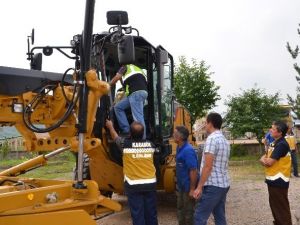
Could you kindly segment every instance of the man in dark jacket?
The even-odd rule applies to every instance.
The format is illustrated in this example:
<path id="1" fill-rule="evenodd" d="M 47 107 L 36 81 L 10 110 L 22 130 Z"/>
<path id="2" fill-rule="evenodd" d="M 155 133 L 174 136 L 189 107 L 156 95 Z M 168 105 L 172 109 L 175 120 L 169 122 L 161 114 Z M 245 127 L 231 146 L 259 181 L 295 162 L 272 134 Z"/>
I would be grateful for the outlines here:
<path id="1" fill-rule="evenodd" d="M 120 101 L 114 106 L 114 110 L 116 115 L 121 132 L 126 134 L 129 133 L 130 128 L 125 112 L 126 109 L 130 108 L 132 114 L 133 120 L 141 123 L 144 127 L 144 131 L 143 138 L 146 138 L 146 129 L 143 110 L 144 104 L 148 96 L 147 87 L 147 77 L 143 70 L 137 66 L 132 64 L 128 64 L 130 65 L 125 65 L 121 67 L 117 73 L 113 78 L 110 83 L 110 85 L 114 85 L 118 80 L 122 80 L 123 87 L 125 90 L 126 97 Z"/>
<path id="2" fill-rule="evenodd" d="M 288 144 L 285 138 L 288 128 L 286 124 L 282 121 L 278 121 L 272 124 L 271 132 L 272 136 L 275 140 L 270 146 L 267 152 L 262 156 L 260 160 L 261 164 L 265 167 L 265 173 L 266 177 L 265 182 L 267 183 L 269 195 L 269 202 L 272 213 L 274 220 L 274 225 L 292 225 L 291 215 L 289 202 L 288 197 L 289 180 L 291 171 L 291 162 L 290 149 Z"/>

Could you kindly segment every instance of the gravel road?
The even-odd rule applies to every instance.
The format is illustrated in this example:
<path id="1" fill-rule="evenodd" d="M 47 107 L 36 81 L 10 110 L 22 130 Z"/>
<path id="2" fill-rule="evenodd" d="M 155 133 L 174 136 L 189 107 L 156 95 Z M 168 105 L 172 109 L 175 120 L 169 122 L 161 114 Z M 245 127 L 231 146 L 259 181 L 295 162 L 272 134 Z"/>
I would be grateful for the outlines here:
<path id="1" fill-rule="evenodd" d="M 263 180 L 248 180 L 244 179 L 231 182 L 231 187 L 228 196 L 226 206 L 226 210 L 228 225 L 272 225 L 272 217 L 268 202 L 267 188 Z M 167 195 L 164 193 L 158 193 L 158 219 L 160 225 L 177 225 L 176 210 L 176 197 L 173 195 Z M 110 215 L 98 221 L 98 225 L 132 225 L 131 220 L 125 197 L 116 195 L 112 198 L 118 199 L 123 204 L 124 208 L 121 212 Z M 300 221 L 296 218 L 300 218 L 300 178 L 296 178 L 292 177 L 291 180 L 289 192 L 289 197 L 294 225 L 300 225 Z M 213 218 L 209 218 L 208 225 L 214 225 Z"/>

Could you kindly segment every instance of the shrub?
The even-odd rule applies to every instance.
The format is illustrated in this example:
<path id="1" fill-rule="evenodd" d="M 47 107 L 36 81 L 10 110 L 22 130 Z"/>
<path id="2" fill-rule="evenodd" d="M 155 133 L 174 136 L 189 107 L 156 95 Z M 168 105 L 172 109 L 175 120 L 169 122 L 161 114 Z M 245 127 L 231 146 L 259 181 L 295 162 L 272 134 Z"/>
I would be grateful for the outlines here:
<path id="1" fill-rule="evenodd" d="M 230 155 L 236 157 L 244 156 L 248 155 L 247 148 L 246 150 L 245 146 L 238 144 L 232 144 L 231 146 L 231 150 Z"/>
<path id="2" fill-rule="evenodd" d="M 0 150 L 1 158 L 4 159 L 5 159 L 8 154 L 10 150 L 9 145 L 7 140 L 6 140 L 1 143 L 0 144 Z"/>

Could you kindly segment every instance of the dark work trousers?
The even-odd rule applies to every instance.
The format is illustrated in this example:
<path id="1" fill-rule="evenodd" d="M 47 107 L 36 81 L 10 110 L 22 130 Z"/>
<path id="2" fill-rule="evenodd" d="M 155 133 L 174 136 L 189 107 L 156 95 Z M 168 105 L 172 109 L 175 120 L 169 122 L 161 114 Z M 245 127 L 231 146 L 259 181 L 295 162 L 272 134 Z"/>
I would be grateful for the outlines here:
<path id="1" fill-rule="evenodd" d="M 293 175 L 297 177 L 298 175 L 298 169 L 297 156 L 297 152 L 295 150 L 291 150 L 292 168 L 293 166 Z"/>
<path id="2" fill-rule="evenodd" d="M 290 208 L 288 197 L 288 188 L 284 188 L 273 186 L 268 185 L 269 198 L 269 202 L 272 213 L 274 220 L 274 225 L 292 225 L 292 222 Z"/>
<path id="3" fill-rule="evenodd" d="M 156 194 L 156 190 L 149 191 L 137 190 L 126 190 L 126 194 L 128 198 L 128 202 L 131 214 L 132 220 L 133 225 L 158 225 L 157 216 L 157 212 L 156 205 L 157 207 Z"/>
<path id="4" fill-rule="evenodd" d="M 187 192 L 179 192 L 181 191 L 177 192 L 177 213 L 178 221 L 179 225 L 193 225 L 193 218 L 194 212 L 195 200 L 189 197 L 189 193 Z"/>

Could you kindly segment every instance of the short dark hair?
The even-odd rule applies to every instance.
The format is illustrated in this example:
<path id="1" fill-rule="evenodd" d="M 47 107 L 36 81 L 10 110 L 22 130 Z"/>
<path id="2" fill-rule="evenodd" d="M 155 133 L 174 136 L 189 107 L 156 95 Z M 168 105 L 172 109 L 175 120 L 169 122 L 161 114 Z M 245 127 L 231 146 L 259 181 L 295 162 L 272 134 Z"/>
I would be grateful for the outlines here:
<path id="1" fill-rule="evenodd" d="M 189 136 L 189 131 L 185 126 L 181 125 L 182 126 L 176 126 L 175 128 L 180 134 L 183 141 L 187 141 L 187 140 Z"/>
<path id="2" fill-rule="evenodd" d="M 135 121 L 130 125 L 130 130 L 131 138 L 135 140 L 141 140 L 143 139 L 144 131 L 144 127 L 142 123 Z"/>
<path id="3" fill-rule="evenodd" d="M 213 127 L 217 129 L 221 129 L 222 123 L 223 121 L 221 115 L 217 113 L 213 112 L 208 114 L 206 119 L 207 123 L 212 123 Z"/>
<path id="4" fill-rule="evenodd" d="M 272 124 L 275 126 L 276 126 L 277 131 L 282 133 L 282 137 L 284 137 L 286 134 L 288 130 L 288 127 L 286 123 L 282 121 L 277 121 Z"/>

